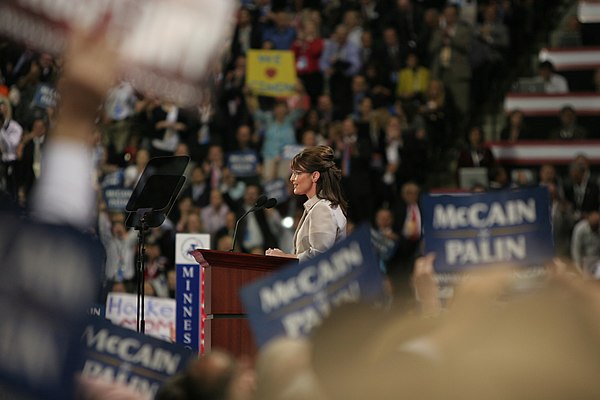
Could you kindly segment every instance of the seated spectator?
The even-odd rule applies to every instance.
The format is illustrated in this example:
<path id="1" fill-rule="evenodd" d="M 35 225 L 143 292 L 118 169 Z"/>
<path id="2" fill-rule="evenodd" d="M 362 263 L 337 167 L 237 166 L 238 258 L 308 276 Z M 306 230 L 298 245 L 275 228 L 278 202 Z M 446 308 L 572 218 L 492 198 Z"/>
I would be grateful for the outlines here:
<path id="1" fill-rule="evenodd" d="M 582 47 L 582 42 L 581 25 L 578 19 L 577 15 L 570 15 L 565 20 L 563 24 L 550 35 L 550 47 L 567 48 Z"/>
<path id="2" fill-rule="evenodd" d="M 522 111 L 517 108 L 509 113 L 506 119 L 506 126 L 501 130 L 500 135 L 500 140 L 504 141 L 515 142 L 521 140 L 525 140 L 532 139 L 531 134 L 525 125 L 524 120 L 524 115 Z"/>
<path id="3" fill-rule="evenodd" d="M 222 146 L 217 144 L 213 144 L 209 147 L 207 156 L 202 165 L 202 167 L 207 178 L 211 188 L 218 188 L 222 182 L 225 166 L 225 161 L 224 152 Z"/>
<path id="4" fill-rule="evenodd" d="M 508 174 L 506 170 L 502 165 L 496 165 L 488 169 L 488 177 L 489 183 L 488 185 L 490 190 L 500 190 L 509 188 L 514 186 L 514 184 L 511 185 L 510 179 Z"/>
<path id="5" fill-rule="evenodd" d="M 469 129 L 467 140 L 467 146 L 459 154 L 457 166 L 458 169 L 465 167 L 484 167 L 489 168 L 493 167 L 496 163 L 495 157 L 489 147 L 484 144 L 484 136 L 483 129 L 479 126 L 474 126 Z"/>
<path id="6" fill-rule="evenodd" d="M 580 140 L 588 138 L 588 132 L 586 128 L 577 123 L 577 115 L 575 109 L 571 106 L 566 106 L 561 109 L 559 114 L 560 124 L 556 129 L 551 132 L 549 139 L 554 140 Z"/>
<path id="7" fill-rule="evenodd" d="M 550 94 L 569 93 L 569 88 L 567 80 L 561 75 L 555 73 L 554 66 L 551 62 L 546 60 L 540 63 L 538 67 L 538 75 L 536 79 L 544 84 L 544 92 Z"/>

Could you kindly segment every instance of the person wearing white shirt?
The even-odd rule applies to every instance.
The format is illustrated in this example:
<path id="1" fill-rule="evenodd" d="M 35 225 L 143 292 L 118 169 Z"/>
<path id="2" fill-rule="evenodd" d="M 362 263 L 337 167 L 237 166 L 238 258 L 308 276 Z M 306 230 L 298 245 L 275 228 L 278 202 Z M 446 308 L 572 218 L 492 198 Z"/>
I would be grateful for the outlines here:
<path id="1" fill-rule="evenodd" d="M 562 76 L 555 73 L 553 64 L 549 61 L 544 61 L 539 64 L 538 70 L 539 78 L 544 84 L 544 92 L 550 94 L 569 93 L 569 88 L 567 80 Z"/>

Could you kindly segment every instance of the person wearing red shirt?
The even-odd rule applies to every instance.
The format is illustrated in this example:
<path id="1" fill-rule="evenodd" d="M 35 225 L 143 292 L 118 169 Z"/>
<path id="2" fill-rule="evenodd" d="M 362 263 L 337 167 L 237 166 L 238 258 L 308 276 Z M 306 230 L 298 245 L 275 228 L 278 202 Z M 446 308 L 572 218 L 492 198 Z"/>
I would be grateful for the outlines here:
<path id="1" fill-rule="evenodd" d="M 310 97 L 312 105 L 316 104 L 318 97 L 323 92 L 323 77 L 319 67 L 319 60 L 323 51 L 324 45 L 324 41 L 319 35 L 317 27 L 312 21 L 305 21 L 299 33 L 298 39 L 294 42 L 291 48 L 295 56 L 297 73 L 304 86 L 306 91 Z"/>

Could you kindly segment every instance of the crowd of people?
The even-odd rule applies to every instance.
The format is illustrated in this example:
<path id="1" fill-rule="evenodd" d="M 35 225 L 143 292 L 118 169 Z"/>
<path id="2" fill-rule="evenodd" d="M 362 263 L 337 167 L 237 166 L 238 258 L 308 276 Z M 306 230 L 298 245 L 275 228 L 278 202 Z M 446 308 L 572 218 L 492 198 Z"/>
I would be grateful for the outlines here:
<path id="1" fill-rule="evenodd" d="M 387 273 L 406 277 L 420 241 L 420 216 L 418 201 L 420 191 L 441 185 L 438 176 L 451 168 L 488 167 L 491 189 L 536 183 L 514 180 L 483 143 L 489 136 L 480 125 L 484 105 L 507 72 L 508 60 L 527 52 L 521 38 L 542 24 L 534 12 L 536 1 L 363 1 L 356 2 L 284 1 L 241 1 L 230 50 L 214 101 L 197 108 L 183 107 L 148 93 L 141 93 L 125 81 L 111 87 L 92 134 L 94 175 L 99 200 L 97 232 L 107 250 L 106 280 L 118 290 L 129 290 L 134 277 L 135 235 L 126 228 L 124 215 L 102 196 L 105 186 L 133 188 L 150 157 L 187 154 L 191 159 L 186 183 L 166 223 L 150 232 L 148 242 L 153 267 L 147 272 L 148 294 L 173 295 L 174 233 L 210 233 L 213 249 L 230 250 L 235 219 L 248 210 L 262 193 L 275 194 L 279 201 L 277 209 L 260 211 L 249 216 L 240 229 L 237 251 L 263 253 L 274 246 L 288 252 L 294 225 L 284 221 L 298 221 L 303 205 L 291 194 L 289 160 L 303 147 L 324 144 L 331 146 L 342 175 L 342 185 L 349 204 L 349 227 L 368 221 L 398 245 L 393 254 L 386 254 L 382 267 Z M 31 190 L 40 175 L 46 135 L 53 126 L 56 100 L 55 86 L 62 69 L 62 58 L 4 41 L 0 50 L 2 186 L 22 206 L 27 207 Z M 298 81 L 295 95 L 284 99 L 257 96 L 245 85 L 246 51 L 257 48 L 294 51 Z M 581 205 L 581 183 L 564 178 L 565 188 L 557 174 L 555 192 L 562 209 L 572 209 L 575 221 L 598 204 Z M 585 129 L 577 125 L 575 110 L 567 105 L 561 113 L 562 126 L 552 132 L 552 138 L 565 139 L 588 137 Z M 527 137 L 522 113 L 515 109 L 501 138 L 514 141 Z M 567 87 L 547 63 L 540 64 L 540 76 L 553 86 Z M 586 171 L 581 181 L 594 189 L 585 158 Z M 568 198 L 569 185 L 575 187 L 575 198 Z"/>
<path id="2" fill-rule="evenodd" d="M 341 307 L 308 339 L 276 339 L 260 350 L 255 366 L 217 350 L 197 359 L 160 389 L 156 399 L 218 398 L 223 399 L 339 399 L 374 397 L 539 399 L 596 398 L 600 394 L 595 381 L 600 368 L 594 349 L 598 344 L 597 312 L 600 302 L 595 284 L 585 279 L 596 272 L 600 255 L 600 189 L 587 156 L 576 156 L 564 177 L 554 165 L 543 165 L 535 175 L 513 174 L 494 158 L 479 120 L 486 97 L 508 67 L 508 60 L 525 52 L 522 37 L 536 27 L 535 1 L 335 1 L 242 1 L 229 57 L 214 103 L 190 109 L 139 91 L 125 81 L 111 87 L 93 127 L 90 123 L 115 67 L 91 38 L 76 48 L 94 61 L 90 76 L 80 73 L 91 64 L 64 66 L 61 58 L 6 42 L 0 42 L 0 150 L 2 154 L 1 189 L 20 206 L 48 222 L 72 225 L 92 233 L 103 245 L 106 259 L 103 274 L 107 291 L 134 291 L 137 234 L 126 227 L 125 214 L 103 196 L 105 187 L 133 188 L 152 156 L 187 155 L 191 159 L 184 188 L 164 224 L 149 231 L 146 246 L 146 295 L 174 297 L 174 234 L 179 233 L 209 233 L 213 248 L 262 254 L 273 247 L 292 254 L 293 234 L 303 210 L 289 178 L 312 171 L 291 171 L 290 162 L 302 148 L 323 144 L 330 145 L 348 204 L 348 231 L 361 222 L 372 222 L 382 269 L 389 277 L 395 300 L 378 308 Z M 491 269 L 459 284 L 451 304 L 442 307 L 433 271 L 434 255 L 419 256 L 422 229 L 419 195 L 436 184 L 435 174 L 455 162 L 458 168 L 487 167 L 489 184 L 470 187 L 473 192 L 532 185 L 546 185 L 551 196 L 553 231 L 557 256 L 572 258 L 573 264 L 556 259 L 548 266 L 545 283 L 523 289 L 510 268 Z M 282 100 L 258 96 L 245 86 L 245 53 L 252 48 L 293 50 L 299 79 L 295 95 Z M 81 398 L 140 398 L 137 394 L 82 379 Z M 573 124 L 575 111 L 567 106 L 560 114 L 564 124 L 552 134 L 556 140 L 588 137 Z M 278 208 L 254 211 L 240 224 L 238 241 L 232 237 L 237 218 L 255 205 L 261 193 L 277 194 Z M 524 131 L 522 111 L 514 110 L 502 138 L 516 142 Z M 63 82 L 60 112 L 56 112 L 56 86 L 60 75 L 70 78 Z M 465 149 L 456 151 L 466 131 Z"/>
<path id="3" fill-rule="evenodd" d="M 101 194 L 106 185 L 133 188 L 150 157 L 185 154 L 191 157 L 186 184 L 166 223 L 148 235 L 152 268 L 147 272 L 148 294 L 173 295 L 174 233 L 209 233 L 214 249 L 230 250 L 235 219 L 249 209 L 263 191 L 278 196 L 279 207 L 251 214 L 240 229 L 238 251 L 262 253 L 273 246 L 289 252 L 290 224 L 281 224 L 287 218 L 298 222 L 302 204 L 293 196 L 289 182 L 291 157 L 303 147 L 326 143 L 334 149 L 349 207 L 349 227 L 368 221 L 398 245 L 394 254 L 385 254 L 382 268 L 391 275 L 406 277 L 420 240 L 419 191 L 441 185 L 438 176 L 456 163 L 458 167 L 489 167 L 491 187 L 510 187 L 510 177 L 484 145 L 487 136 L 480 124 L 483 107 L 493 86 L 507 74 L 507 60 L 526 51 L 520 37 L 539 23 L 533 13 L 534 1 L 451 2 L 398 0 L 391 1 L 329 2 L 242 1 L 228 58 L 214 103 L 193 109 L 137 91 L 127 82 L 120 82 L 111 89 L 98 118 L 92 140 L 95 148 L 93 159 L 99 202 L 97 231 L 107 251 L 106 274 L 109 289 L 128 290 L 134 277 L 135 234 L 125 228 L 123 210 L 111 209 Z M 54 88 L 61 71 L 62 59 L 4 41 L 0 50 L 1 115 L 2 185 L 22 206 L 27 206 L 30 192 L 39 175 L 46 134 L 53 124 L 56 99 Z M 294 51 L 298 81 L 295 95 L 282 99 L 257 96 L 245 85 L 246 51 L 256 48 Z M 567 106 L 560 116 L 566 125 L 551 135 L 573 138 L 585 137 L 584 128 L 574 126 L 575 111 Z M 513 140 L 527 138 L 517 109 L 511 116 L 502 138 Z M 461 152 L 463 132 L 467 132 L 466 148 Z M 580 211 L 580 204 L 574 203 L 573 211 Z M 556 193 L 563 195 L 561 184 Z"/>
<path id="4" fill-rule="evenodd" d="M 192 161 L 186 175 L 188 179 L 167 224 L 151 233 L 149 244 L 158 246 L 161 278 L 149 292 L 173 293 L 164 287 L 173 263 L 173 234 L 178 231 L 211 233 L 213 248 L 228 249 L 234 219 L 251 206 L 260 193 L 278 186 L 279 208 L 250 216 L 240 234 L 239 251 L 263 253 L 268 247 L 286 247 L 278 238 L 288 238 L 290 229 L 280 223 L 287 217 L 298 219 L 299 204 L 289 192 L 290 158 L 305 145 L 326 144 L 332 147 L 343 176 L 343 187 L 349 203 L 348 217 L 351 225 L 374 220 L 377 213 L 391 210 L 393 238 L 409 243 L 414 241 L 406 226 L 420 223 L 407 219 L 405 192 L 437 185 L 437 176 L 457 163 L 457 167 L 489 167 L 491 187 L 507 187 L 511 178 L 483 144 L 489 136 L 481 126 L 482 107 L 507 71 L 507 60 L 526 51 L 520 38 L 541 23 L 533 13 L 534 1 L 453 2 L 400 0 L 393 1 L 327 2 L 242 1 L 228 59 L 213 103 L 195 108 L 187 108 L 136 90 L 127 81 L 113 85 L 101 110 L 93 137 L 95 177 L 99 193 L 108 182 L 132 189 L 151 156 L 189 155 Z M 53 126 L 55 103 L 54 87 L 61 70 L 61 58 L 3 41 L 1 50 L 2 136 L 2 187 L 25 207 L 40 170 L 46 132 Z M 255 48 L 294 51 L 298 81 L 296 94 L 286 100 L 255 96 L 245 83 L 247 50 Z M 133 278 L 134 239 L 124 226 L 124 216 L 112 208 L 100 197 L 98 231 L 107 249 L 106 277 L 112 282 L 126 282 Z M 577 124 L 575 109 L 566 105 L 560 116 L 561 124 L 547 138 L 576 139 L 590 137 L 586 129 Z M 512 141 L 533 137 L 524 125 L 522 112 L 514 109 L 500 138 Z M 568 90 L 568 83 L 546 62 L 541 64 L 539 75 L 551 92 Z M 399 259 L 405 259 L 415 246 L 401 243 Z M 233 162 L 243 156 L 243 165 Z M 463 130 L 467 139 L 463 149 Z"/>

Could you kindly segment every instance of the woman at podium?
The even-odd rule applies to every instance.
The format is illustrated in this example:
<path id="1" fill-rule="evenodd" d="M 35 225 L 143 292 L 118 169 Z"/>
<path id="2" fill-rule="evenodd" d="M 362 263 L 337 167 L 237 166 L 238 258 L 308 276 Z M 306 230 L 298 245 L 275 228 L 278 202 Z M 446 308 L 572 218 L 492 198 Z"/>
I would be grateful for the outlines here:
<path id="1" fill-rule="evenodd" d="M 294 254 L 288 254 L 277 248 L 268 248 L 265 255 L 296 258 L 302 261 L 315 257 L 327 250 L 339 241 L 346 237 L 346 226 L 347 202 L 343 197 L 340 183 L 341 177 L 341 170 L 335 165 L 333 148 L 327 146 L 313 146 L 305 149 L 296 155 L 291 162 L 292 173 L 290 179 L 293 185 L 294 195 L 305 195 L 309 198 L 304 204 L 304 211 L 296 229 L 293 240 Z"/>

